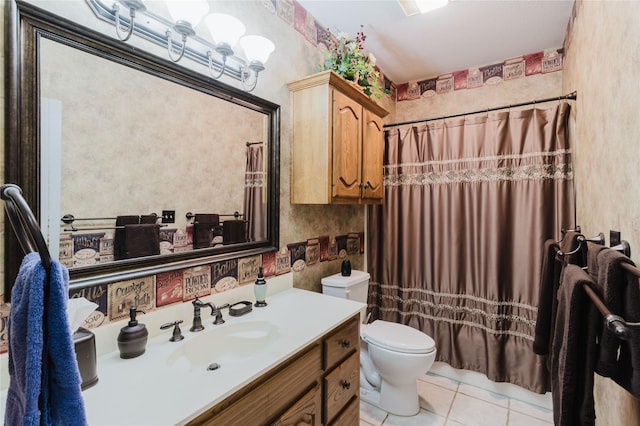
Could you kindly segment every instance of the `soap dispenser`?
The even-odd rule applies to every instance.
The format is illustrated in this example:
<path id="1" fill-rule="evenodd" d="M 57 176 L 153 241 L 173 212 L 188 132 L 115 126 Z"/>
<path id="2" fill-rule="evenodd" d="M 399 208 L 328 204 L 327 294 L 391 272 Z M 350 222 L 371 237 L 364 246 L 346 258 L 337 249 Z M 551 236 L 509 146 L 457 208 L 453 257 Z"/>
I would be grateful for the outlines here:
<path id="1" fill-rule="evenodd" d="M 350 276 L 352 271 L 351 264 L 349 260 L 345 260 L 342 262 L 341 269 L 341 275 L 346 277 Z"/>
<path id="2" fill-rule="evenodd" d="M 130 310 L 130 320 L 127 325 L 121 329 L 117 339 L 118 346 L 120 353 L 120 357 L 124 359 L 128 359 L 137 357 L 141 355 L 145 352 L 148 335 L 148 332 L 145 325 L 137 322 L 136 315 L 138 312 L 145 313 L 144 311 L 132 307 Z"/>
<path id="3" fill-rule="evenodd" d="M 265 279 L 264 279 L 262 266 L 260 267 L 258 276 L 255 282 L 254 287 L 254 294 L 256 299 L 255 306 L 258 307 L 263 307 L 268 305 L 265 300 L 267 289 L 267 284 Z"/>

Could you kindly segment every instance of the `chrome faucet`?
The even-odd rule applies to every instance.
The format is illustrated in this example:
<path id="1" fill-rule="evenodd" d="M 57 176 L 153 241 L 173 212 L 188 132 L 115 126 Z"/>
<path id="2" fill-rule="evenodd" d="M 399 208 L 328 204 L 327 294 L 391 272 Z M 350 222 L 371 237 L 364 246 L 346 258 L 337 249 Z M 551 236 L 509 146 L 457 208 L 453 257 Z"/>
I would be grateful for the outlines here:
<path id="1" fill-rule="evenodd" d="M 195 332 L 201 331 L 205 328 L 202 324 L 201 313 L 200 311 L 202 307 L 209 306 L 211 309 L 211 315 L 213 316 L 215 312 L 216 308 L 214 305 L 208 302 L 207 303 L 203 302 L 196 296 L 195 300 L 192 303 L 194 307 L 194 315 L 192 327 L 191 326 L 190 331 Z"/>

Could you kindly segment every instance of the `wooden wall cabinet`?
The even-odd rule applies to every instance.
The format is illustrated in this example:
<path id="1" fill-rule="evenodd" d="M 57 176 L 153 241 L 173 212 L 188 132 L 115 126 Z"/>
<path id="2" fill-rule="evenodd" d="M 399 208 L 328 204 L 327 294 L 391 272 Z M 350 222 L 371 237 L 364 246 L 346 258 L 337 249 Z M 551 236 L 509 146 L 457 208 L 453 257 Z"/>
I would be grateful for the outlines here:
<path id="1" fill-rule="evenodd" d="M 281 425 L 304 425 L 315 426 L 326 425 L 357 426 L 359 422 L 359 352 L 360 348 L 359 329 L 359 313 L 342 325 L 323 336 L 283 363 L 205 412 L 188 424 L 193 425 L 241 425 L 246 426 Z"/>
<path id="2" fill-rule="evenodd" d="M 381 202 L 383 194 L 383 159 L 384 139 L 382 118 L 389 113 L 352 84 L 346 81 L 332 71 L 325 71 L 288 84 L 292 100 L 291 204 L 373 204 Z"/>

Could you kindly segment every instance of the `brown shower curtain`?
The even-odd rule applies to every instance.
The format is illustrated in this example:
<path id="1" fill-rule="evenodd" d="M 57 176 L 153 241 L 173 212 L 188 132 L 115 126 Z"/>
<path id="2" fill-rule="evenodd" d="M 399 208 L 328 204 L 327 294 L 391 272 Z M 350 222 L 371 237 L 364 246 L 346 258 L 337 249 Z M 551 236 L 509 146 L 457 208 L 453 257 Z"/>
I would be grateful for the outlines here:
<path id="1" fill-rule="evenodd" d="M 247 222 L 247 241 L 261 241 L 266 239 L 266 206 L 264 202 L 264 185 L 265 175 L 264 170 L 263 147 L 262 143 L 249 145 L 247 148 L 247 158 L 245 178 L 244 218 Z"/>
<path id="2" fill-rule="evenodd" d="M 454 367 L 482 372 L 495 382 L 509 382 L 540 393 L 549 390 L 548 374 L 544 366 L 545 360 L 535 355 L 532 350 L 543 242 L 550 238 L 558 239 L 562 228 L 573 228 L 575 219 L 571 155 L 567 134 L 569 106 L 565 101 L 551 108 L 501 112 L 431 123 L 418 127 L 394 129 L 386 133 L 384 205 L 371 207 L 369 218 L 369 268 L 372 276 L 369 301 L 372 317 L 410 325 L 431 335 L 437 344 L 437 359 Z"/>

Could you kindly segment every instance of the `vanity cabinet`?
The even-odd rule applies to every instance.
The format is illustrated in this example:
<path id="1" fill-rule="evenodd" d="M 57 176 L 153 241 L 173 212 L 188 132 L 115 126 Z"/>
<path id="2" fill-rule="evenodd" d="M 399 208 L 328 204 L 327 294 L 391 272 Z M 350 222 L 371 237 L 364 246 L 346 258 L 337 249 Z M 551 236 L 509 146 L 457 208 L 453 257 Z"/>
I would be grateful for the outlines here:
<path id="1" fill-rule="evenodd" d="M 189 425 L 241 425 L 246 426 L 257 425 L 305 425 L 316 426 L 333 424 L 346 426 L 359 424 L 359 313 L 335 329 L 330 331 L 295 355 L 191 421 Z"/>
<path id="2" fill-rule="evenodd" d="M 380 203 L 383 195 L 383 159 L 384 139 L 382 118 L 389 113 L 352 84 L 346 81 L 332 71 L 325 71 L 288 84 L 292 101 L 291 204 L 367 204 Z"/>

